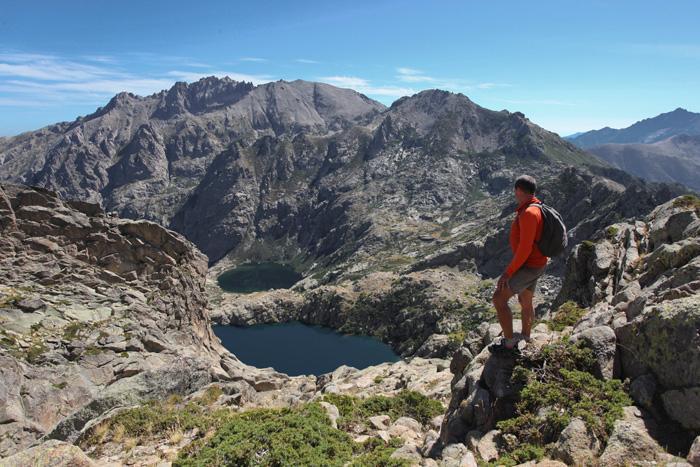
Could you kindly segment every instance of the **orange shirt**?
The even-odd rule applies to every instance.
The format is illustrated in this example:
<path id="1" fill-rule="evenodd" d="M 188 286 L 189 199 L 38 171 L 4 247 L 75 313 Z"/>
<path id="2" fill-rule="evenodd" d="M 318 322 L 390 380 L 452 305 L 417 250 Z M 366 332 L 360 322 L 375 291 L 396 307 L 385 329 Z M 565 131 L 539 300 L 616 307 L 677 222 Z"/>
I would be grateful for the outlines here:
<path id="1" fill-rule="evenodd" d="M 541 203 L 539 199 L 534 196 L 531 199 L 521 204 L 516 210 L 516 217 L 511 226 L 509 240 L 514 256 L 506 269 L 505 274 L 509 277 L 513 275 L 523 265 L 536 268 L 542 267 L 547 264 L 548 258 L 542 254 L 535 243 L 541 236 L 543 224 L 542 216 L 540 208 L 536 206 L 527 206 L 531 203 Z"/>

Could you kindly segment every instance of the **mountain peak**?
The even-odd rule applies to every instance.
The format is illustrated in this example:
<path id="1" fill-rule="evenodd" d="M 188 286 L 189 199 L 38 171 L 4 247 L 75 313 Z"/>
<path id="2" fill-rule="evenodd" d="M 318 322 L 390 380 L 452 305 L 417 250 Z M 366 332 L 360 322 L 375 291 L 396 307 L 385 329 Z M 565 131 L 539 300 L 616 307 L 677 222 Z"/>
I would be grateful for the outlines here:
<path id="1" fill-rule="evenodd" d="M 569 140 L 583 149 L 610 143 L 639 143 L 646 144 L 661 141 L 679 134 L 700 135 L 700 113 L 695 113 L 678 106 L 675 110 L 638 121 L 627 128 L 613 129 L 608 127 L 579 134 Z"/>

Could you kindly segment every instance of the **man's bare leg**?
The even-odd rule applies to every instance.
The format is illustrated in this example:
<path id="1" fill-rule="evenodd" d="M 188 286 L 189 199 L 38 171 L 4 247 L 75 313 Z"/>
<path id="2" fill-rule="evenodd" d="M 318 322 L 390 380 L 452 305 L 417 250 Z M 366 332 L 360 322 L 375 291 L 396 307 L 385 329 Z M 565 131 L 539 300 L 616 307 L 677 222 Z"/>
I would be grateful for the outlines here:
<path id="1" fill-rule="evenodd" d="M 528 289 L 525 289 L 517 295 L 521 306 L 522 322 L 522 335 L 527 338 L 530 337 L 532 326 L 534 319 L 534 313 L 533 300 L 534 292 Z"/>
<path id="2" fill-rule="evenodd" d="M 508 299 L 514 295 L 507 285 L 494 293 L 493 298 L 493 303 L 496 309 L 499 322 L 502 329 L 504 338 L 509 339 L 513 339 L 513 328 L 512 313 L 508 305 Z"/>

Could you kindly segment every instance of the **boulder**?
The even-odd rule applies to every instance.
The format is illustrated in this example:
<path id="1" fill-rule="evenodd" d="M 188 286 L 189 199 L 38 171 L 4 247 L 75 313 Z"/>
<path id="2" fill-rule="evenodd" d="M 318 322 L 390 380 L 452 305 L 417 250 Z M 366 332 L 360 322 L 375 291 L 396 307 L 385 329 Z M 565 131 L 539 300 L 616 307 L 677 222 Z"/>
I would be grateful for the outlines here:
<path id="1" fill-rule="evenodd" d="M 613 329 L 608 326 L 598 326 L 596 327 L 588 328 L 572 335 L 570 340 L 574 343 L 580 341 L 584 342 L 586 346 L 592 349 L 596 358 L 595 375 L 600 378 L 609 379 L 615 376 L 616 335 Z"/>
<path id="2" fill-rule="evenodd" d="M 635 406 L 624 407 L 624 415 L 622 419 L 615 421 L 613 431 L 608 440 L 606 447 L 599 460 L 600 464 L 613 467 L 618 466 L 636 465 L 644 463 L 653 463 L 664 457 L 666 453 L 656 440 L 651 437 L 647 425 L 653 425 L 653 421 L 647 417 Z"/>
<path id="3" fill-rule="evenodd" d="M 323 400 L 320 404 L 326 412 L 331 422 L 332 428 L 338 428 L 337 421 L 340 415 L 338 408 L 334 405 L 324 401 Z"/>
<path id="4" fill-rule="evenodd" d="M 477 463 L 474 455 L 463 443 L 455 443 L 447 446 L 442 450 L 440 464 L 439 462 L 440 467 L 476 467 Z"/>
<path id="5" fill-rule="evenodd" d="M 569 424 L 561 433 L 553 449 L 552 456 L 553 457 L 562 461 L 569 465 L 585 465 L 594 462 L 600 452 L 601 444 L 596 437 L 581 418 L 574 418 Z"/>
<path id="6" fill-rule="evenodd" d="M 685 428 L 696 431 L 700 430 L 700 386 L 686 388 L 669 390 L 662 393 L 661 397 L 665 411 L 672 418 L 677 421 Z"/>
<path id="7" fill-rule="evenodd" d="M 468 447 L 476 453 L 480 459 L 488 462 L 497 459 L 499 456 L 500 436 L 500 430 L 491 430 L 485 434 L 479 431 L 471 431 L 468 433 L 466 438 Z"/>
<path id="8" fill-rule="evenodd" d="M 0 467 L 14 467 L 23 466 L 46 467 L 90 467 L 97 466 L 80 448 L 72 444 L 56 440 L 49 440 L 8 457 L 0 460 Z"/>

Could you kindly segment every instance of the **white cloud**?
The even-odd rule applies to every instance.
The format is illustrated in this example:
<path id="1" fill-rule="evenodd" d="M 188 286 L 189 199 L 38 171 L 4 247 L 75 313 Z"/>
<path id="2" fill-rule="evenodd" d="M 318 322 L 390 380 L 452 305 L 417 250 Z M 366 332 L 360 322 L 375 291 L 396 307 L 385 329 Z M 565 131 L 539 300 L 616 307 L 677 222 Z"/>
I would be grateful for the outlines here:
<path id="1" fill-rule="evenodd" d="M 381 86 L 377 87 L 373 86 L 369 86 L 363 90 L 357 90 L 365 94 L 384 96 L 397 97 L 401 97 L 415 94 L 418 92 L 416 89 L 403 87 L 393 86 Z"/>
<path id="2" fill-rule="evenodd" d="M 371 84 L 369 80 L 362 78 L 350 76 L 330 76 L 317 78 L 317 80 L 340 87 L 350 88 L 367 95 L 398 97 L 415 94 L 417 92 L 415 89 L 396 86 L 378 86 Z"/>
<path id="3" fill-rule="evenodd" d="M 111 56 L 105 55 L 86 55 L 82 57 L 86 60 L 103 63 L 115 63 L 117 62 L 116 58 Z"/>
<path id="4" fill-rule="evenodd" d="M 206 64 L 197 62 L 187 57 L 157 57 L 163 60 L 176 62 L 184 68 L 157 73 L 137 74 L 124 72 L 120 66 L 121 62 L 117 58 L 105 55 L 84 55 L 77 58 L 68 58 L 54 55 L 0 52 L 0 106 L 52 106 L 69 104 L 88 105 L 102 105 L 115 94 L 125 91 L 141 95 L 149 95 L 171 87 L 177 81 L 187 81 L 192 82 L 207 76 L 227 76 L 236 81 L 247 81 L 257 85 L 273 80 L 270 76 L 249 74 L 215 69 Z M 130 53 L 127 63 L 134 62 L 133 57 L 138 57 L 135 61 L 153 63 L 151 54 L 142 54 Z"/>
<path id="5" fill-rule="evenodd" d="M 4 106 L 19 107 L 40 107 L 46 104 L 41 101 L 32 100 L 26 99 L 20 99 L 6 98 L 0 97 L 0 107 Z"/>
<path id="6" fill-rule="evenodd" d="M 397 67 L 397 72 L 404 75 L 419 75 L 424 73 L 420 70 L 415 69 L 406 67 L 399 67 L 398 69 Z"/>
<path id="7" fill-rule="evenodd" d="M 357 77 L 345 76 L 329 76 L 319 78 L 321 81 L 341 87 L 350 87 L 350 88 L 366 86 L 368 85 L 368 81 L 365 79 Z"/>
<path id="8" fill-rule="evenodd" d="M 68 60 L 62 60 L 57 57 L 34 54 L 0 54 L 0 76 L 10 76 L 43 80 L 58 81 L 79 81 L 93 79 L 121 74 L 117 71 L 98 66 L 84 64 Z"/>
<path id="9" fill-rule="evenodd" d="M 400 81 L 409 82 L 432 82 L 436 81 L 434 77 L 427 76 L 420 70 L 415 69 L 406 67 L 400 67 L 395 70 L 399 73 L 397 77 Z"/>
<path id="10" fill-rule="evenodd" d="M 511 85 L 503 83 L 485 82 L 481 83 L 455 78 L 441 78 L 428 75 L 422 70 L 409 67 L 398 67 L 396 70 L 398 74 L 395 79 L 403 82 L 412 83 L 424 83 L 428 84 L 432 87 L 457 92 L 470 92 L 476 89 L 481 90 L 485 90 L 500 87 L 507 87 Z"/>
<path id="11" fill-rule="evenodd" d="M 268 60 L 264 58 L 256 57 L 244 57 L 240 58 L 241 61 L 252 62 L 267 62 Z"/>
<path id="12" fill-rule="evenodd" d="M 299 58 L 294 60 L 299 63 L 310 64 L 316 64 L 320 63 L 319 61 L 308 59 L 303 58 Z"/>

